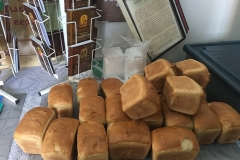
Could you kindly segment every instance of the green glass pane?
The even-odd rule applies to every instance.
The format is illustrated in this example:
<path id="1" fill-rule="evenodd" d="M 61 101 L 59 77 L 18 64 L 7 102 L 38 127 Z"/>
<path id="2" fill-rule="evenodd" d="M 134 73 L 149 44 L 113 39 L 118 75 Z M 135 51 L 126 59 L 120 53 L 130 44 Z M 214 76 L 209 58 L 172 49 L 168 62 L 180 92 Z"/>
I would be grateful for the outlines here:
<path id="1" fill-rule="evenodd" d="M 99 79 L 103 78 L 102 77 L 103 71 L 103 60 L 93 60 L 92 66 L 94 66 L 92 68 L 94 76 Z"/>
<path id="2" fill-rule="evenodd" d="M 4 8 L 3 0 L 0 0 L 0 10 L 3 10 Z"/>

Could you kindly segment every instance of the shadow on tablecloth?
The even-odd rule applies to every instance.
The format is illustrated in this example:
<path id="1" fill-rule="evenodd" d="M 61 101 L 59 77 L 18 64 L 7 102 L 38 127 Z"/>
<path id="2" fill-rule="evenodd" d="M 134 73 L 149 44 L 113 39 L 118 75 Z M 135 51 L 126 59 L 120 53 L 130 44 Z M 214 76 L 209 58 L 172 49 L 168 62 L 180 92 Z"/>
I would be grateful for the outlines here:
<path id="1" fill-rule="evenodd" d="M 19 120 L 22 110 L 25 100 L 27 94 L 14 94 L 16 95 L 12 95 L 18 99 L 19 99 L 19 103 L 17 104 L 14 103 L 5 98 L 3 100 L 4 105 L 1 113 L 0 114 L 0 159 L 7 159 L 10 151 L 13 139 L 13 135 L 14 131 L 18 124 Z"/>

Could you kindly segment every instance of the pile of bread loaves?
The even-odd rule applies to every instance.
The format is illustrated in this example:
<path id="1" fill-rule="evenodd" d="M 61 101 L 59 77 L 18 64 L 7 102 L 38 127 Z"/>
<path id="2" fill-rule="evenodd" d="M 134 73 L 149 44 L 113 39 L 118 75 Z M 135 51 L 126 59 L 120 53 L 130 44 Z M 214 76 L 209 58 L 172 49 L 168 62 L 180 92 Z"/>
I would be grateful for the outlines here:
<path id="1" fill-rule="evenodd" d="M 73 92 L 72 87 L 68 84 L 61 84 L 53 87 L 50 91 L 48 97 L 48 107 L 36 107 L 27 112 L 20 122 L 14 133 L 14 139 L 24 152 L 31 154 L 41 154 L 42 158 L 46 160 L 66 160 L 75 159 L 75 149 L 79 160 L 99 160 L 116 159 L 120 160 L 127 159 L 145 159 L 150 151 L 153 160 L 161 159 L 168 160 L 176 159 L 183 160 L 192 160 L 196 158 L 200 150 L 199 145 L 204 144 L 210 144 L 215 141 L 221 144 L 236 142 L 240 137 L 240 115 L 232 107 L 225 103 L 221 102 L 214 102 L 208 103 L 206 100 L 206 95 L 204 90 L 210 79 L 210 75 L 206 67 L 201 63 L 192 59 L 181 61 L 171 65 L 167 60 L 160 59 L 155 62 L 150 64 L 145 67 L 145 76 L 139 75 L 134 75 L 124 84 L 119 80 L 115 78 L 109 78 L 104 80 L 99 84 L 94 78 L 87 78 L 79 81 L 76 94 L 79 105 L 79 119 L 72 118 L 73 112 Z M 100 88 L 101 97 L 99 96 L 98 88 Z"/>

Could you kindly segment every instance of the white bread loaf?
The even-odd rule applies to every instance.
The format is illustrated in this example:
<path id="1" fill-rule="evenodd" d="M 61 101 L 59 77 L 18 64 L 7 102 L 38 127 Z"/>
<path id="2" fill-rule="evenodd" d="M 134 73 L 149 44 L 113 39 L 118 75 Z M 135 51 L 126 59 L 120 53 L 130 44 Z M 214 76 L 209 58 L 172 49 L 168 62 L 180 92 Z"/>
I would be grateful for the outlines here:
<path id="1" fill-rule="evenodd" d="M 83 124 L 78 127 L 77 142 L 78 156 L 78 160 L 108 160 L 108 144 L 106 132 L 104 127 L 102 123 L 95 121 L 90 121 L 92 122 L 87 122 Z"/>
<path id="2" fill-rule="evenodd" d="M 159 128 L 154 130 L 151 132 L 152 140 L 152 160 L 161 160 L 159 159 L 166 160 L 193 160 L 196 158 L 200 151 L 199 145 L 197 140 L 193 132 L 189 129 L 182 127 L 162 127 L 164 128 Z"/>
<path id="3" fill-rule="evenodd" d="M 199 145 L 204 144 L 210 144 L 214 142 L 214 141 L 221 131 L 221 126 L 216 116 L 211 110 L 208 106 L 207 102 L 205 100 L 201 105 L 199 110 L 196 114 L 191 117 L 192 118 L 193 126 L 193 130 L 197 138 Z"/>
<path id="4" fill-rule="evenodd" d="M 141 119 L 140 120 L 144 121 L 149 127 L 150 131 L 155 129 L 158 128 L 162 127 L 163 121 L 163 115 L 161 110 L 158 111 L 158 112 L 154 114 L 147 117 L 145 117 Z"/>
<path id="5" fill-rule="evenodd" d="M 97 121 L 102 123 L 105 124 L 106 122 L 105 117 L 106 119 L 105 108 L 105 102 L 103 98 L 99 96 L 88 96 L 81 98 L 80 102 L 79 111 L 79 120 L 81 124 L 86 122 L 89 121 Z"/>
<path id="6" fill-rule="evenodd" d="M 151 83 L 146 77 L 140 75 L 134 74 L 120 89 L 122 104 L 122 108 L 123 110 L 130 118 L 135 119 L 140 119 L 151 115 L 157 113 L 160 109 L 159 105 L 160 107 L 159 97 L 156 90 Z"/>
<path id="7" fill-rule="evenodd" d="M 104 98 L 113 96 L 118 95 L 120 95 L 120 88 L 123 84 L 119 79 L 115 78 L 107 78 L 109 79 L 104 79 L 100 84 L 100 88 L 101 94 Z"/>
<path id="8" fill-rule="evenodd" d="M 238 112 L 229 105 L 223 102 L 212 102 L 208 104 L 209 107 L 214 113 L 217 117 L 219 122 L 220 122 L 222 130 L 220 134 L 218 136 L 216 140 L 217 142 L 221 144 L 226 143 L 233 143 L 237 141 L 240 137 L 240 116 Z"/>
<path id="9" fill-rule="evenodd" d="M 163 94 L 167 102 L 169 109 L 179 112 L 187 114 L 192 115 L 196 114 L 200 106 L 203 99 L 203 95 L 204 93 L 202 87 L 193 80 L 190 78 L 186 76 L 169 76 L 171 77 L 167 77 L 164 86 Z"/>
<path id="10" fill-rule="evenodd" d="M 80 99 L 86 96 L 98 96 L 98 84 L 97 80 L 96 80 L 93 78 L 87 78 L 80 80 L 78 84 L 76 95 L 77 95 L 77 101 L 80 102 Z"/>
<path id="11" fill-rule="evenodd" d="M 105 99 L 106 105 L 106 121 L 108 125 L 113 122 L 122 121 L 128 121 L 133 120 L 122 110 L 121 95 L 116 95 L 114 96 L 108 97 Z"/>
<path id="12" fill-rule="evenodd" d="M 162 100 L 161 103 L 161 107 L 164 118 L 164 124 L 162 124 L 166 127 L 174 126 L 183 127 L 187 128 L 191 130 L 193 129 L 193 125 L 190 115 L 185 114 L 183 113 L 177 112 L 169 109 L 165 100 Z"/>
<path id="13" fill-rule="evenodd" d="M 201 86 L 204 88 L 206 87 L 210 80 L 210 74 L 206 66 L 200 62 L 193 59 L 186 59 L 188 60 L 179 61 L 181 62 L 176 62 L 174 66 L 177 73 L 177 75 L 182 76 L 187 76 L 191 78 L 195 81 Z"/>
<path id="14" fill-rule="evenodd" d="M 51 123 L 46 132 L 42 146 L 41 155 L 42 156 L 44 160 L 50 160 L 54 159 L 63 160 L 71 160 L 74 158 L 76 150 L 76 135 L 79 122 L 78 120 L 72 118 L 62 117 L 64 118 L 60 118 L 56 119 Z"/>
<path id="15" fill-rule="evenodd" d="M 158 92 L 162 92 L 163 90 L 164 85 L 166 77 L 170 76 L 174 76 L 175 74 L 171 66 L 172 66 L 167 60 L 163 59 L 160 59 L 148 65 L 144 68 L 146 78 L 151 82 L 157 91 Z"/>
<path id="16" fill-rule="evenodd" d="M 56 112 L 58 118 L 63 117 L 72 117 L 73 111 L 73 91 L 71 85 L 67 83 L 63 83 L 65 84 L 59 84 L 51 88 L 48 95 L 48 107 L 52 109 Z"/>
<path id="17" fill-rule="evenodd" d="M 115 159 L 119 160 L 128 159 L 144 159 L 147 155 L 151 146 L 151 141 L 150 132 L 148 127 L 146 123 L 142 121 L 123 121 L 121 122 L 114 122 L 109 125 L 108 124 L 107 133 L 108 137 L 109 151 L 110 159 Z"/>
<path id="18" fill-rule="evenodd" d="M 19 146 L 25 153 L 32 154 L 39 154 L 41 153 L 42 143 L 45 133 L 48 127 L 52 120 L 56 119 L 56 115 L 55 113 L 52 109 L 44 107 L 37 107 L 28 111 L 21 120 L 16 129 L 14 132 L 14 139 Z"/>

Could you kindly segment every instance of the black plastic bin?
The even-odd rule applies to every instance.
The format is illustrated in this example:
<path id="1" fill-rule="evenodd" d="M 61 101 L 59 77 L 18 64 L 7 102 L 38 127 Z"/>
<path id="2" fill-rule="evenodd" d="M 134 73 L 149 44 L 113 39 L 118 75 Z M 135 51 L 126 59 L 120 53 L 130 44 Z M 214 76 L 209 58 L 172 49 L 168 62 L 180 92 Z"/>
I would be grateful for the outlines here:
<path id="1" fill-rule="evenodd" d="M 184 45 L 183 49 L 187 54 L 187 58 L 191 58 L 203 63 L 208 69 L 211 74 L 211 79 L 209 83 L 206 88 L 207 100 L 209 102 L 216 101 L 223 102 L 227 103 L 240 113 L 240 41 L 231 41 L 227 42 L 203 43 L 192 44 L 188 44 Z"/>

